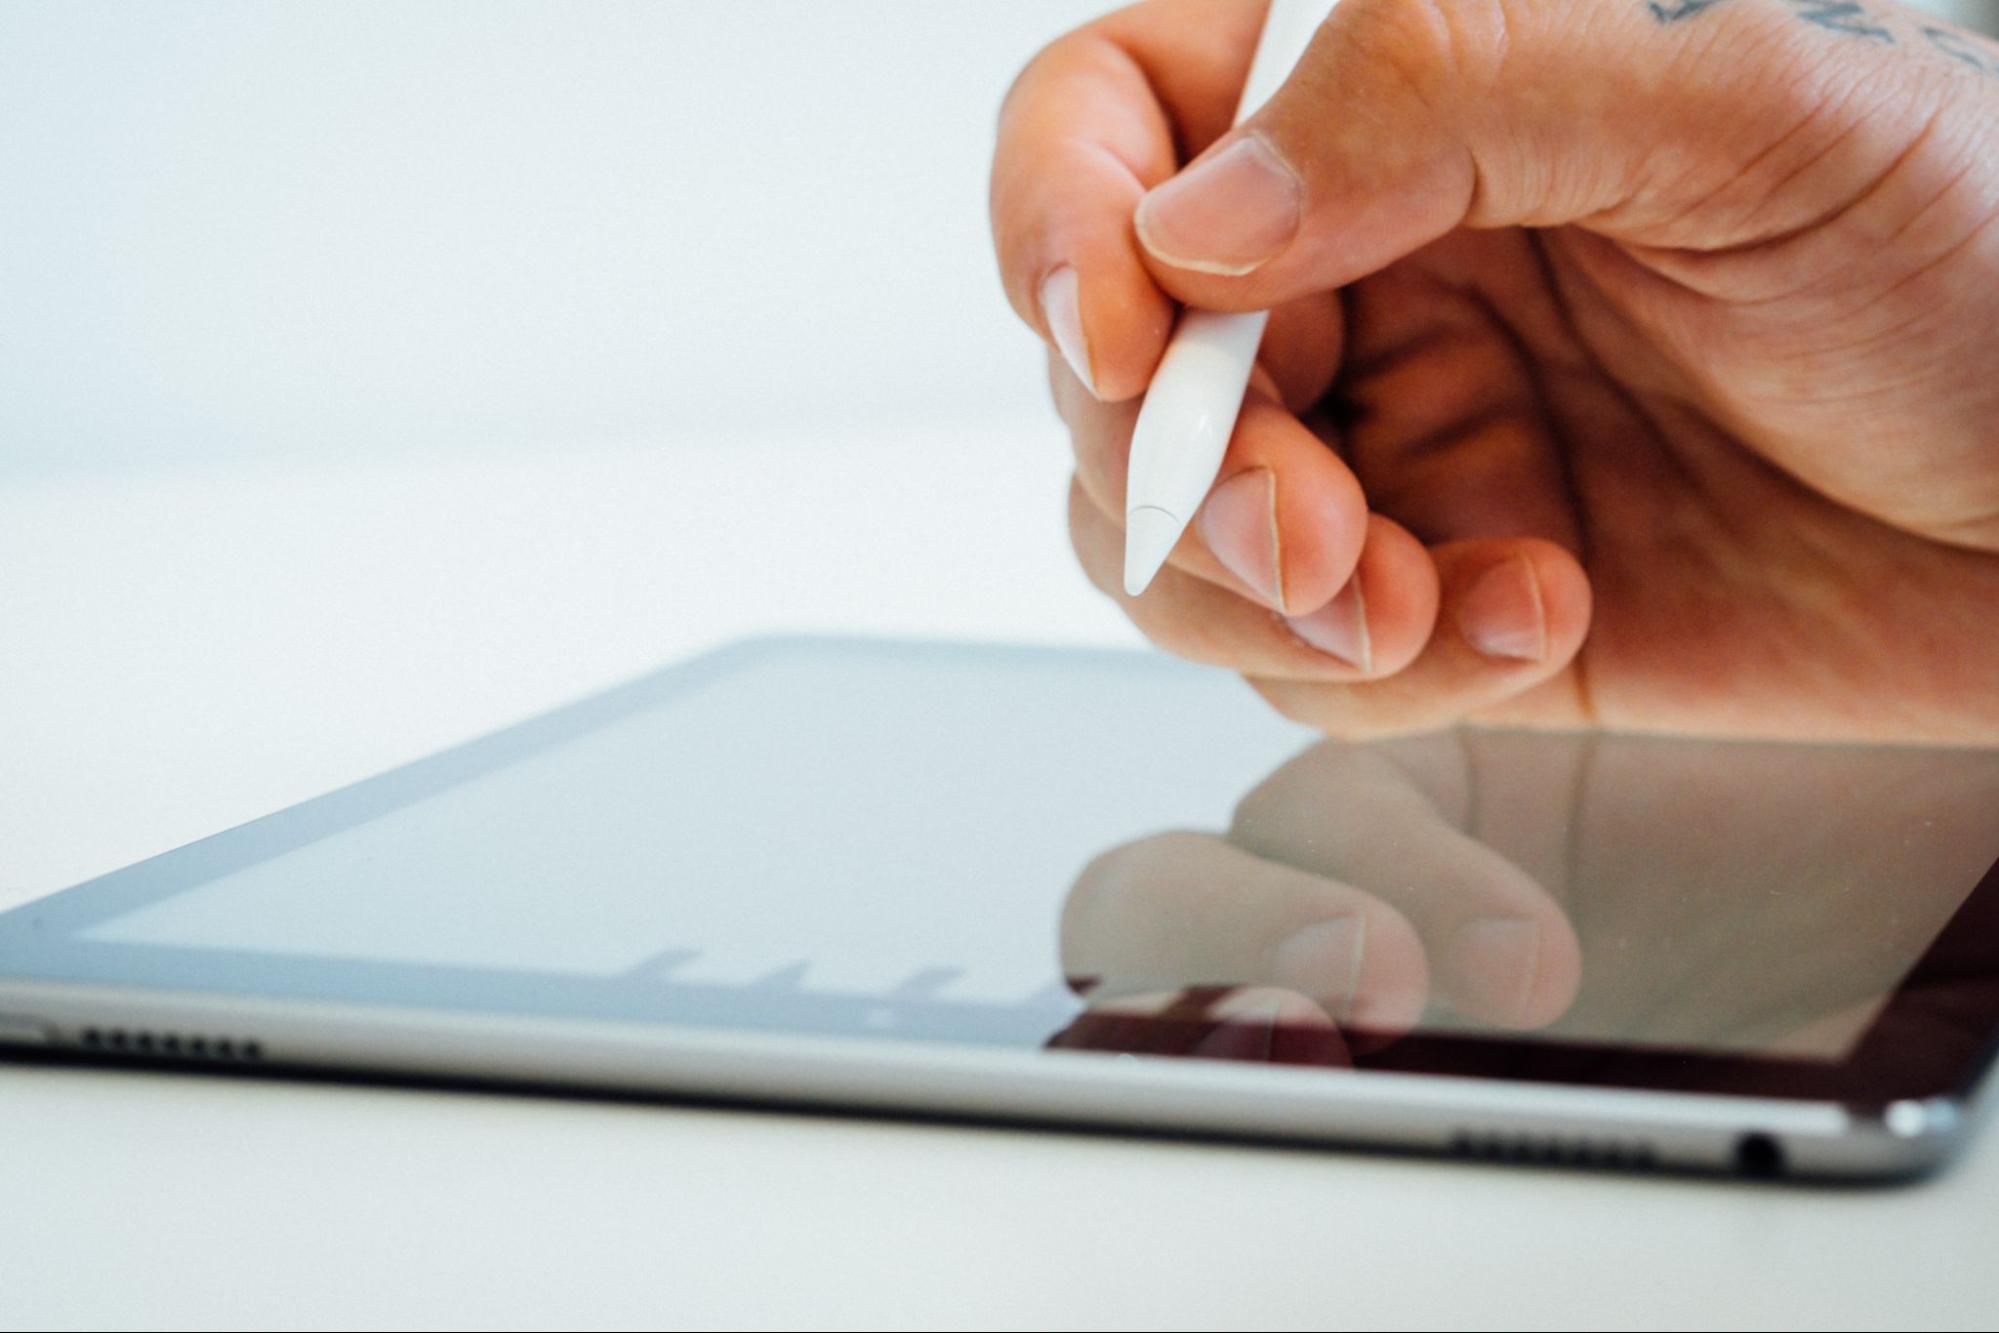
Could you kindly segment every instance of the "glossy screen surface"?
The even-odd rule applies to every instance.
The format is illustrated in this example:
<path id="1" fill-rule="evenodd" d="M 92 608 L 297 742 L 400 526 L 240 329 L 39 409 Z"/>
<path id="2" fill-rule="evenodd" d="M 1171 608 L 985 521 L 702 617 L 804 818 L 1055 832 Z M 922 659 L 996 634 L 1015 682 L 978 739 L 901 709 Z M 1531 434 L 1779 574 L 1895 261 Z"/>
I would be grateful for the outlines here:
<path id="1" fill-rule="evenodd" d="M 1999 757 L 1987 752 L 1837 748 L 1470 730 L 1362 747 L 1326 741 L 1284 722 L 1231 676 L 1141 656 L 785 639 L 737 648 L 0 917 L 0 973 L 715 1026 L 1335 1064 L 1408 1062 L 1425 1039 L 1670 1052 L 1827 1064 L 1845 1061 L 1999 856 Z"/>

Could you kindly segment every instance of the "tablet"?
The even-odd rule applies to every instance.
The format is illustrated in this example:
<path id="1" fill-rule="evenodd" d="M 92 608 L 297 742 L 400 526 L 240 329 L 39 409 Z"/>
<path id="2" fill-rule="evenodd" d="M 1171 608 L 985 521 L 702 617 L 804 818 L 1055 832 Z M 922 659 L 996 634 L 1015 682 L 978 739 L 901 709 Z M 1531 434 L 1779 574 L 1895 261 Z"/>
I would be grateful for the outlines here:
<path id="1" fill-rule="evenodd" d="M 64 1056 L 206 1068 L 298 1069 L 1435 1151 L 1540 1163 L 1825 1176 L 1909 1176 L 1942 1161 L 1962 1136 L 1999 1029 L 1999 752 L 1831 747 L 1469 729 L 1367 745 L 1333 742 L 1284 722 L 1235 677 L 1146 654 L 782 638 L 738 645 L 0 915 L 0 1044 Z"/>

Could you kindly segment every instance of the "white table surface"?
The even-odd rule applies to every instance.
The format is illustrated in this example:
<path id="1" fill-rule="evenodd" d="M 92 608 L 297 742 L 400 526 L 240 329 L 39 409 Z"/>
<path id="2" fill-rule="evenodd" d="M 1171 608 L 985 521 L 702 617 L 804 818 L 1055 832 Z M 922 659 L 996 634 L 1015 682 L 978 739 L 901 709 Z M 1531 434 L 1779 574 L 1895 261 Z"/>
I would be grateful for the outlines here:
<path id="1" fill-rule="evenodd" d="M 1999 1315 L 1999 1136 L 1984 1134 L 1955 1172 L 1914 1189 L 1828 1191 L 1591 1175 L 1354 1155 L 555 1099 L 0 1065 L 0 1325 L 1004 1325 L 1989 1326 Z M 1130 632 L 1072 569 L 1060 524 L 1065 458 L 1051 425 L 1038 418 L 983 429 L 713 442 L 702 450 L 632 446 L 258 469 L 224 467 L 9 483 L 0 492 L 0 899 L 5 906 L 301 799 L 741 633 L 797 627 L 1087 643 L 1131 642 Z"/>

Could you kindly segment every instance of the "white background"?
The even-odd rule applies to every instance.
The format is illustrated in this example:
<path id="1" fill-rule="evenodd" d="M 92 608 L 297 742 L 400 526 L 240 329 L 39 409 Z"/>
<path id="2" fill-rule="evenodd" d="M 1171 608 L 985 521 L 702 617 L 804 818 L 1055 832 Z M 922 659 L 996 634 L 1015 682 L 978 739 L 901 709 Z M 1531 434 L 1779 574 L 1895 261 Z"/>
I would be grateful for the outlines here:
<path id="1" fill-rule="evenodd" d="M 742 0 L 695 4 L 432 0 L 416 5 L 222 3 L 125 5 L 108 0 L 14 0 L 0 7 L 0 479 L 22 472 L 253 457 L 260 460 L 639 440 L 650 448 L 714 448 L 736 432 L 1040 419 L 1034 355 L 999 298 L 986 238 L 984 191 L 992 124 L 1006 82 L 1040 44 L 1106 6 L 1094 0 Z M 1989 16 L 1993 0 L 1932 6 Z"/>
<path id="2" fill-rule="evenodd" d="M 984 175 L 996 102 L 1015 66 L 1090 5 L 1060 3 L 118 6 L 65 2 L 0 6 L 0 906 L 278 808 L 728 638 L 767 628 L 816 628 L 1081 643 L 1130 642 L 1130 632 L 1075 573 L 1061 532 L 1066 448 L 1041 402 L 1037 353 L 1000 302 L 984 237 Z M 1825 1193 L 1502 1170 L 1358 1157 L 648 1107 L 0 1067 L 0 1326 L 645 1323 L 1977 1324 L 1999 1309 L 1999 1135 L 1986 1133 L 1957 1173 L 1914 1191 Z"/>
<path id="3" fill-rule="evenodd" d="M 1005 84 L 1037 47 L 1097 8 L 1080 0 L 637 3 L 218 4 L 137 6 L 63 0 L 0 6 L 0 465 L 10 471 L 224 458 L 475 450 L 590 440 L 704 448 L 738 430 L 1018 418 L 1038 412 L 1034 354 L 998 294 L 983 205 L 992 126 Z"/>

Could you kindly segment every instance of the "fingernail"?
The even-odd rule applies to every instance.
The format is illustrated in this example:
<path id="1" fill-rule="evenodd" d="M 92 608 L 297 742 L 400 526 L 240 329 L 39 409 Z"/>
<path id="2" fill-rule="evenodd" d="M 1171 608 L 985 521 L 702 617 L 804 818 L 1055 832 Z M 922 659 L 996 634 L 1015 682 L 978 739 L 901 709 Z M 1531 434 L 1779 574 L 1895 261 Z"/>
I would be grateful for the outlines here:
<path id="1" fill-rule="evenodd" d="M 1313 923 L 1297 930 L 1280 942 L 1271 955 L 1271 983 L 1316 999 L 1335 1021 L 1349 1021 L 1354 1010 L 1364 957 L 1366 938 L 1366 919 L 1356 914 Z"/>
<path id="2" fill-rule="evenodd" d="M 1536 978 L 1539 950 L 1539 930 L 1532 922 L 1516 917 L 1483 917 L 1462 924 L 1453 934 L 1449 954 L 1454 1004 L 1469 1015 L 1507 1023 L 1523 1021 Z"/>
<path id="3" fill-rule="evenodd" d="M 1541 662 L 1548 654 L 1547 629 L 1543 600 L 1531 560 L 1518 555 L 1484 573 L 1467 592 L 1458 606 L 1457 619 L 1461 632 L 1473 648 L 1486 656 L 1528 662 Z"/>
<path id="4" fill-rule="evenodd" d="M 1073 266 L 1063 265 L 1049 273 L 1042 283 L 1039 294 L 1043 315 L 1058 349 L 1074 373 L 1094 398 L 1097 393 L 1081 317 L 1079 280 Z"/>
<path id="5" fill-rule="evenodd" d="M 1213 554 L 1232 573 L 1268 604 L 1280 610 L 1283 606 L 1280 543 L 1278 533 L 1274 474 L 1267 468 L 1254 468 L 1236 475 L 1213 490 L 1197 516 L 1199 532 Z"/>
<path id="6" fill-rule="evenodd" d="M 1145 196 L 1136 213 L 1135 226 L 1142 243 L 1158 258 L 1176 267 L 1228 276 L 1247 274 L 1286 248 L 1300 227 L 1303 208 L 1303 184 L 1294 170 L 1260 134 L 1246 134 L 1217 152 L 1201 159 Z"/>
<path id="7" fill-rule="evenodd" d="M 1308 645 L 1341 661 L 1365 674 L 1372 674 L 1372 652 L 1365 600 L 1360 580 L 1357 574 L 1325 607 L 1308 615 L 1292 618 L 1288 622 L 1294 633 Z"/>

